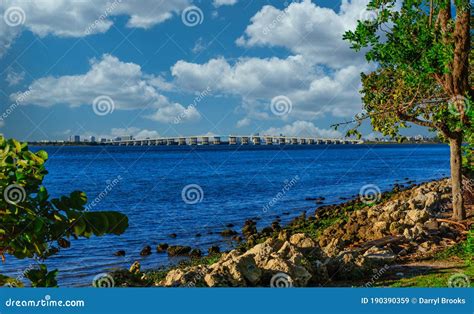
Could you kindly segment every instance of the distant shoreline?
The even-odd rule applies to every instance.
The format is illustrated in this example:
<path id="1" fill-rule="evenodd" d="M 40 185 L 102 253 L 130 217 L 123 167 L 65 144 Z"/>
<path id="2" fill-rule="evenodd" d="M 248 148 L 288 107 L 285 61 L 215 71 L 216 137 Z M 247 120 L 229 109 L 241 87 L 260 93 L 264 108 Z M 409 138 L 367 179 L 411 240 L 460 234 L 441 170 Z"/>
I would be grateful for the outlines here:
<path id="1" fill-rule="evenodd" d="M 264 147 L 273 146 L 279 147 L 280 146 L 296 147 L 300 146 L 305 147 L 315 147 L 328 145 L 331 146 L 346 146 L 369 145 L 447 145 L 446 143 L 430 141 L 416 142 L 418 141 L 408 141 L 400 143 L 398 142 L 382 142 L 368 141 L 361 144 L 297 144 L 292 144 L 280 145 L 278 144 L 268 145 L 263 144 L 259 145 L 249 144 L 245 145 L 239 144 L 234 145 L 230 145 L 226 142 L 222 142 L 221 144 L 217 145 L 214 144 L 210 145 L 184 145 L 193 147 L 198 146 L 210 147 L 217 146 L 260 146 Z M 69 146 L 73 147 L 76 146 L 80 147 L 84 146 L 88 146 L 92 147 L 97 146 L 113 146 L 120 147 L 120 145 L 113 145 L 109 143 L 95 143 L 79 142 L 81 143 L 73 142 L 28 142 L 28 146 Z M 144 146 L 155 146 L 159 147 L 163 146 L 165 147 L 180 146 L 178 145 L 143 145 Z M 134 145 L 123 146 L 126 147 L 133 147 Z M 140 147 L 141 145 L 136 145 L 134 146 Z"/>

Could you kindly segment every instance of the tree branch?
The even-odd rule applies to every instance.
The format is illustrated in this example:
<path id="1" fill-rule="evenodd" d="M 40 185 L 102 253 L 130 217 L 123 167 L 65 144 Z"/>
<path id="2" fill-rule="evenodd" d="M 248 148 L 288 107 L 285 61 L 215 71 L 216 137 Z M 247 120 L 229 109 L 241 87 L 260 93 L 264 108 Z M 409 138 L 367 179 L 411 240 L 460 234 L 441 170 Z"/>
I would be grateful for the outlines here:
<path id="1" fill-rule="evenodd" d="M 414 116 L 412 116 L 402 112 L 397 112 L 397 114 L 401 120 L 409 121 L 410 122 L 426 127 L 432 128 L 436 128 L 436 125 L 433 123 L 428 121 L 422 120 Z"/>

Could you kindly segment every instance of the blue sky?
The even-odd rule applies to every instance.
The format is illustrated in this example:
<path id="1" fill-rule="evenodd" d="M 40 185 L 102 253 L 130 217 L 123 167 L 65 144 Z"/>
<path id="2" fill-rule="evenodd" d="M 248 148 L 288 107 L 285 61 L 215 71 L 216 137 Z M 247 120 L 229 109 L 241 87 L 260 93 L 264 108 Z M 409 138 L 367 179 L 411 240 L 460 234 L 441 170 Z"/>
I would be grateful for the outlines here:
<path id="1" fill-rule="evenodd" d="M 181 0 L 154 1 L 122 0 L 53 0 L 31 1 L 7 0 L 0 3 L 0 69 L 2 116 L 0 133 L 23 140 L 65 139 L 72 135 L 104 137 L 131 135 L 136 137 L 211 134 L 263 134 L 310 135 L 327 137 L 342 136 L 329 125 L 349 119 L 361 109 L 359 72 L 371 70 L 373 66 L 366 63 L 362 54 L 353 52 L 341 38 L 343 31 L 353 28 L 358 19 L 371 17 L 365 10 L 366 0 L 338 1 L 288 1 L 217 0 L 203 1 Z M 409 134 L 427 133 L 414 127 Z M 364 126 L 363 134 L 371 134 L 370 127 Z"/>

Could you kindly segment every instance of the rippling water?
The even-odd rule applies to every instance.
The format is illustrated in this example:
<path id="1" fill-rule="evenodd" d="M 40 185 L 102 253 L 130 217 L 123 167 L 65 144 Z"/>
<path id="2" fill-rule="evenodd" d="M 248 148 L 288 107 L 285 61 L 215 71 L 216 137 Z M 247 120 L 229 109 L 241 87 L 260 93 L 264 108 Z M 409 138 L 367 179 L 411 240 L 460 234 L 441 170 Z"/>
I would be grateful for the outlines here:
<path id="1" fill-rule="evenodd" d="M 44 183 L 53 196 L 67 194 L 75 190 L 84 190 L 91 201 L 108 187 L 114 186 L 91 210 L 117 210 L 129 215 L 130 227 L 122 236 L 108 236 L 97 238 L 73 240 L 72 245 L 47 261 L 48 269 L 59 268 L 59 285 L 64 286 L 89 286 L 94 276 L 117 267 L 128 267 L 134 260 L 139 260 L 145 269 L 177 262 L 163 254 L 157 254 L 154 247 L 159 243 L 189 245 L 206 251 L 209 246 L 216 244 L 228 249 L 232 244 L 218 234 L 231 222 L 238 232 L 247 218 L 260 217 L 258 227 L 266 226 L 279 215 L 284 223 L 305 211 L 314 212 L 316 205 L 304 198 L 321 196 L 326 198 L 325 204 L 340 202 L 340 197 L 350 197 L 358 194 L 362 186 L 375 183 L 381 190 L 388 190 L 396 180 L 402 181 L 406 178 L 419 182 L 440 178 L 449 175 L 449 147 L 442 145 L 321 145 L 317 146 L 294 146 L 196 147 L 45 147 L 50 156 L 47 166 L 49 173 Z M 28 260 L 19 261 L 8 255 L 6 263 L 2 264 L 0 273 L 17 276 L 32 263 Z M 202 201 L 195 204 L 187 204 L 182 197 L 182 189 L 189 184 L 198 185 L 202 190 Z M 139 252 L 146 245 L 151 245 L 154 253 L 147 257 L 140 257 Z M 124 257 L 115 257 L 112 253 L 122 249 L 128 254 Z M 177 233 L 177 238 L 169 238 L 170 233 Z M 290 216 L 281 214 L 290 211 Z M 197 232 L 203 236 L 196 237 Z"/>

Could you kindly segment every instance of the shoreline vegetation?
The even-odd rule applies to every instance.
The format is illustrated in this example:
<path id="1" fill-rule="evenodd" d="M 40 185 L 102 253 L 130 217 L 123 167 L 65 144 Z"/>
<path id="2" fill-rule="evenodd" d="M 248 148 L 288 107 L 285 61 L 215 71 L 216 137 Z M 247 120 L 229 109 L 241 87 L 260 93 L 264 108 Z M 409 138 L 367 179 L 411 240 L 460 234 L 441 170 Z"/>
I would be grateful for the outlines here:
<path id="1" fill-rule="evenodd" d="M 169 246 L 165 243 L 159 245 L 154 254 L 167 254 L 171 256 L 184 256 L 189 258 L 177 265 L 142 271 L 139 262 L 134 262 L 129 269 L 119 269 L 112 272 L 116 287 L 309 287 L 340 286 L 371 287 L 380 286 L 403 287 L 415 286 L 424 287 L 443 287 L 469 284 L 474 287 L 474 208 L 473 179 L 464 177 L 467 219 L 459 222 L 451 220 L 452 211 L 450 179 L 444 179 L 406 187 L 396 183 L 393 190 L 368 199 L 354 199 L 340 204 L 319 206 L 313 215 L 307 217 L 304 213 L 282 228 L 278 218 L 268 227 L 257 230 L 255 220 L 246 220 L 240 234 L 232 229 L 222 231 L 222 236 L 231 237 L 237 243 L 236 248 L 228 252 L 221 252 L 217 246 L 210 247 L 208 256 L 203 256 L 200 250 L 185 246 Z M 147 246 L 145 254 L 151 254 L 151 248 Z"/>

